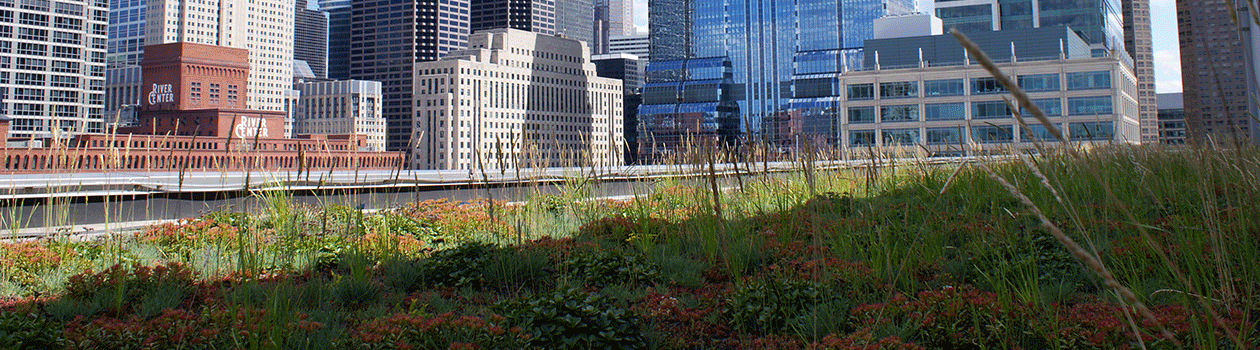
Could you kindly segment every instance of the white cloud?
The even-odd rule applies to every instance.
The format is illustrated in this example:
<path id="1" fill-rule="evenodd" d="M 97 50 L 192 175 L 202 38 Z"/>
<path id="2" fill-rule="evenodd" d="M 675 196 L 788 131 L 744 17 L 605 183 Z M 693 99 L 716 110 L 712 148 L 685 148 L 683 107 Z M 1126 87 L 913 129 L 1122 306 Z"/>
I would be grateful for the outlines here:
<path id="1" fill-rule="evenodd" d="M 1156 91 L 1160 93 L 1173 93 L 1182 91 L 1181 68 L 1179 52 L 1174 49 L 1155 50 L 1153 53 L 1154 71 L 1156 80 Z"/>

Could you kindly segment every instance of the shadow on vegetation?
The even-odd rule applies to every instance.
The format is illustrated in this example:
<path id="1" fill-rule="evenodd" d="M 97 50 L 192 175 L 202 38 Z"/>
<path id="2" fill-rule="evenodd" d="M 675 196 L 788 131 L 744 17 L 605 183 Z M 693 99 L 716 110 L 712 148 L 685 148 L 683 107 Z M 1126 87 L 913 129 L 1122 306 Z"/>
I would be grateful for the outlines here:
<path id="1" fill-rule="evenodd" d="M 220 214 L 152 228 L 136 236 L 86 242 L 55 240 L 4 245 L 2 294 L 27 296 L 5 302 L 0 322 L 0 344 L 7 348 L 129 348 L 442 349 L 482 348 L 849 349 L 1119 348 L 1134 347 L 1248 348 L 1255 345 L 1260 221 L 1247 213 L 1257 213 L 1255 172 L 1222 164 L 1254 164 L 1255 152 L 1239 163 L 1211 154 L 1119 150 L 1079 160 L 1053 155 L 991 166 L 1111 268 L 1151 308 L 1158 323 L 1142 320 L 1058 243 L 1020 203 L 979 170 L 909 165 L 866 175 L 862 170 L 747 177 L 718 203 L 725 218 L 713 216 L 711 189 L 667 182 L 631 201 L 588 201 L 590 183 L 575 180 L 559 195 L 542 195 L 523 205 L 429 201 L 375 214 L 333 203 L 320 208 L 291 206 L 283 193 L 259 193 L 264 210 L 253 215 Z M 1162 251 L 1197 284 L 1186 290 L 1154 252 Z M 1103 169 L 1108 185 L 1078 180 L 1086 168 Z M 1144 241 L 1132 231 L 1137 224 L 1156 232 L 1157 242 Z M 1206 298 L 1223 319 L 1209 319 L 1197 299 Z M 1124 220 L 1119 207 L 1132 208 L 1140 222 Z M 1224 332 L 1236 332 L 1247 344 L 1230 344 Z M 1122 203 L 1109 202 L 1099 194 L 1110 189 Z"/>

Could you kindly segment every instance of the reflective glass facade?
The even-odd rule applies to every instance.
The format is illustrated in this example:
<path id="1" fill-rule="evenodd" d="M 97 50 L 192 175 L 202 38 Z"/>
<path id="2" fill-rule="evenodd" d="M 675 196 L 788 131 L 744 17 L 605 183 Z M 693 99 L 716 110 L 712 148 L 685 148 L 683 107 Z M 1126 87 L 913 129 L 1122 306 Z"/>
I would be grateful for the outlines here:
<path id="1" fill-rule="evenodd" d="M 638 109 L 638 145 L 639 159 L 650 162 L 687 150 L 683 148 L 706 142 L 714 142 L 724 145 L 736 145 L 738 134 L 738 109 L 732 98 L 732 65 L 726 57 L 712 57 L 669 61 L 654 61 L 646 69 L 647 83 L 643 86 L 642 103 Z"/>
<path id="2" fill-rule="evenodd" d="M 947 33 L 950 28 L 956 28 L 967 34 L 989 31 L 1061 26 L 1068 26 L 1093 46 L 1097 55 L 1105 55 L 1105 49 L 1124 50 L 1124 29 L 1121 4 L 1120 0 L 990 0 L 984 3 L 943 0 L 936 0 L 936 15 L 941 18 Z"/>
<path id="3" fill-rule="evenodd" d="M 649 70 L 666 76 L 670 70 L 662 66 L 653 68 L 661 60 L 673 61 L 698 57 L 725 57 L 731 64 L 732 84 L 729 92 L 740 112 L 737 130 L 761 135 L 771 140 L 790 140 L 792 134 L 807 130 L 832 128 L 835 110 L 827 105 L 845 90 L 834 84 L 841 71 L 860 69 L 863 43 L 874 36 L 874 20 L 885 15 L 913 13 L 915 7 L 913 0 L 735 0 L 713 1 L 687 0 L 650 0 L 649 7 L 652 43 Z M 918 94 L 918 86 L 889 90 L 901 94 Z M 817 100 L 792 100 L 800 97 L 809 97 Z M 871 87 L 872 96 L 880 92 Z"/>

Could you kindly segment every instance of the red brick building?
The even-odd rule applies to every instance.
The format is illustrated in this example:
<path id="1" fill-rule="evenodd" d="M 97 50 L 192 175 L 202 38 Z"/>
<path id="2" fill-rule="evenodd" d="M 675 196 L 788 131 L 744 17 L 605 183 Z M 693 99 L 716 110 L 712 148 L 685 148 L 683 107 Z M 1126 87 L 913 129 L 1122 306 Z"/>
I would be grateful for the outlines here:
<path id="1" fill-rule="evenodd" d="M 299 135 L 294 138 L 285 138 L 284 112 L 250 110 L 246 108 L 249 67 L 247 50 L 191 43 L 172 43 L 146 46 L 142 66 L 144 85 L 149 91 L 142 98 L 138 126 L 121 128 L 108 135 L 82 135 L 61 143 L 54 143 L 50 140 L 10 140 L 16 147 L 7 147 L 0 151 L 0 172 L 21 173 L 57 172 L 96 172 L 112 170 L 141 171 L 185 171 L 189 170 L 240 171 L 313 171 L 368 169 L 395 169 L 402 165 L 403 154 L 399 152 L 368 152 L 366 135 Z M 6 139 L 8 129 L 0 125 Z"/>

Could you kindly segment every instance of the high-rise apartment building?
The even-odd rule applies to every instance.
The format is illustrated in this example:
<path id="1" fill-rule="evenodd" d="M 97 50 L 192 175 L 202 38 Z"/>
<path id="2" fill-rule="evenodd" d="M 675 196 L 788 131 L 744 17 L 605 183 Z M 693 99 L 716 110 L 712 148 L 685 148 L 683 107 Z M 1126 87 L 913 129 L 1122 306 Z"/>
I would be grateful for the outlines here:
<path id="1" fill-rule="evenodd" d="M 147 5 L 146 22 L 146 45 L 180 42 L 187 42 L 247 49 L 249 53 L 250 71 L 248 82 L 247 106 L 252 110 L 283 111 L 284 94 L 292 88 L 292 72 L 294 41 L 294 3 L 278 1 L 214 0 L 150 0 Z"/>
<path id="2" fill-rule="evenodd" d="M 548 35 L 556 35 L 556 1 L 550 0 L 471 0 L 470 8 L 471 16 L 470 28 L 474 32 L 491 29 L 509 28 L 533 32 Z"/>
<path id="3" fill-rule="evenodd" d="M 0 2 L 0 30 L 5 34 L 0 37 L 0 106 L 11 120 L 9 138 L 67 138 L 78 134 L 102 132 L 109 5 L 105 0 L 82 1 L 12 0 Z"/>
<path id="4" fill-rule="evenodd" d="M 1150 0 L 1121 0 L 1123 17 L 1124 37 L 1125 47 L 1129 56 L 1133 59 L 1134 73 L 1137 78 L 1138 84 L 1139 115 L 1142 127 L 1141 126 L 1142 143 L 1153 143 L 1160 142 L 1160 137 L 1155 85 L 1150 12 Z"/>
<path id="5" fill-rule="evenodd" d="M 143 56 L 143 49 L 145 45 L 145 26 L 146 2 L 142 0 L 114 0 L 110 2 L 107 66 L 111 68 L 122 66 L 138 66 Z"/>
<path id="6" fill-rule="evenodd" d="M 329 19 L 327 12 L 307 8 L 308 0 L 296 0 L 295 5 L 293 36 L 293 59 L 306 62 L 316 78 L 321 79 L 327 78 L 328 42 Z"/>
<path id="7" fill-rule="evenodd" d="M 1256 82 L 1256 42 L 1252 36 L 1256 34 L 1251 16 L 1237 15 L 1239 22 L 1234 23 L 1234 13 L 1243 14 L 1249 13 L 1247 3 L 1232 0 L 1212 1 L 1177 0 L 1177 11 L 1182 71 L 1182 81 L 1187 141 L 1206 142 L 1207 138 L 1246 137 L 1256 131 L 1249 114 L 1256 115 L 1256 106 L 1253 99 L 1258 93 Z M 1238 6 L 1232 13 L 1229 6 Z"/>
<path id="8" fill-rule="evenodd" d="M 351 24 L 352 12 L 350 0 L 325 0 L 320 2 L 320 10 L 328 13 L 328 30 L 327 49 L 330 54 L 327 58 L 328 65 L 327 72 L 327 78 L 337 80 L 345 80 L 350 78 L 350 55 L 346 54 L 350 52 Z"/>
<path id="9" fill-rule="evenodd" d="M 471 172 L 490 169 L 569 166 L 610 166 L 623 164 L 622 88 L 620 80 L 597 77 L 586 45 L 575 40 L 511 29 L 494 29 L 475 33 L 470 37 L 468 50 L 453 53 L 438 61 L 417 64 L 414 74 L 416 116 L 414 120 L 417 144 L 412 150 L 413 166 L 420 169 L 467 169 Z"/>
<path id="10" fill-rule="evenodd" d="M 595 45 L 593 42 L 595 38 L 593 24 L 595 20 L 594 13 L 594 9 L 590 0 L 565 0 L 561 1 L 555 1 L 556 35 L 562 35 L 567 38 L 578 40 L 587 43 L 588 50 Z"/>
<path id="11" fill-rule="evenodd" d="M 413 95 L 413 76 L 417 62 L 434 61 L 452 51 L 466 48 L 469 32 L 469 0 L 444 1 L 441 5 L 435 2 L 404 2 L 400 4 L 373 0 L 352 0 L 352 9 L 349 57 L 350 79 L 382 81 L 383 111 L 387 124 L 387 150 L 407 150 L 412 143 Z"/>

